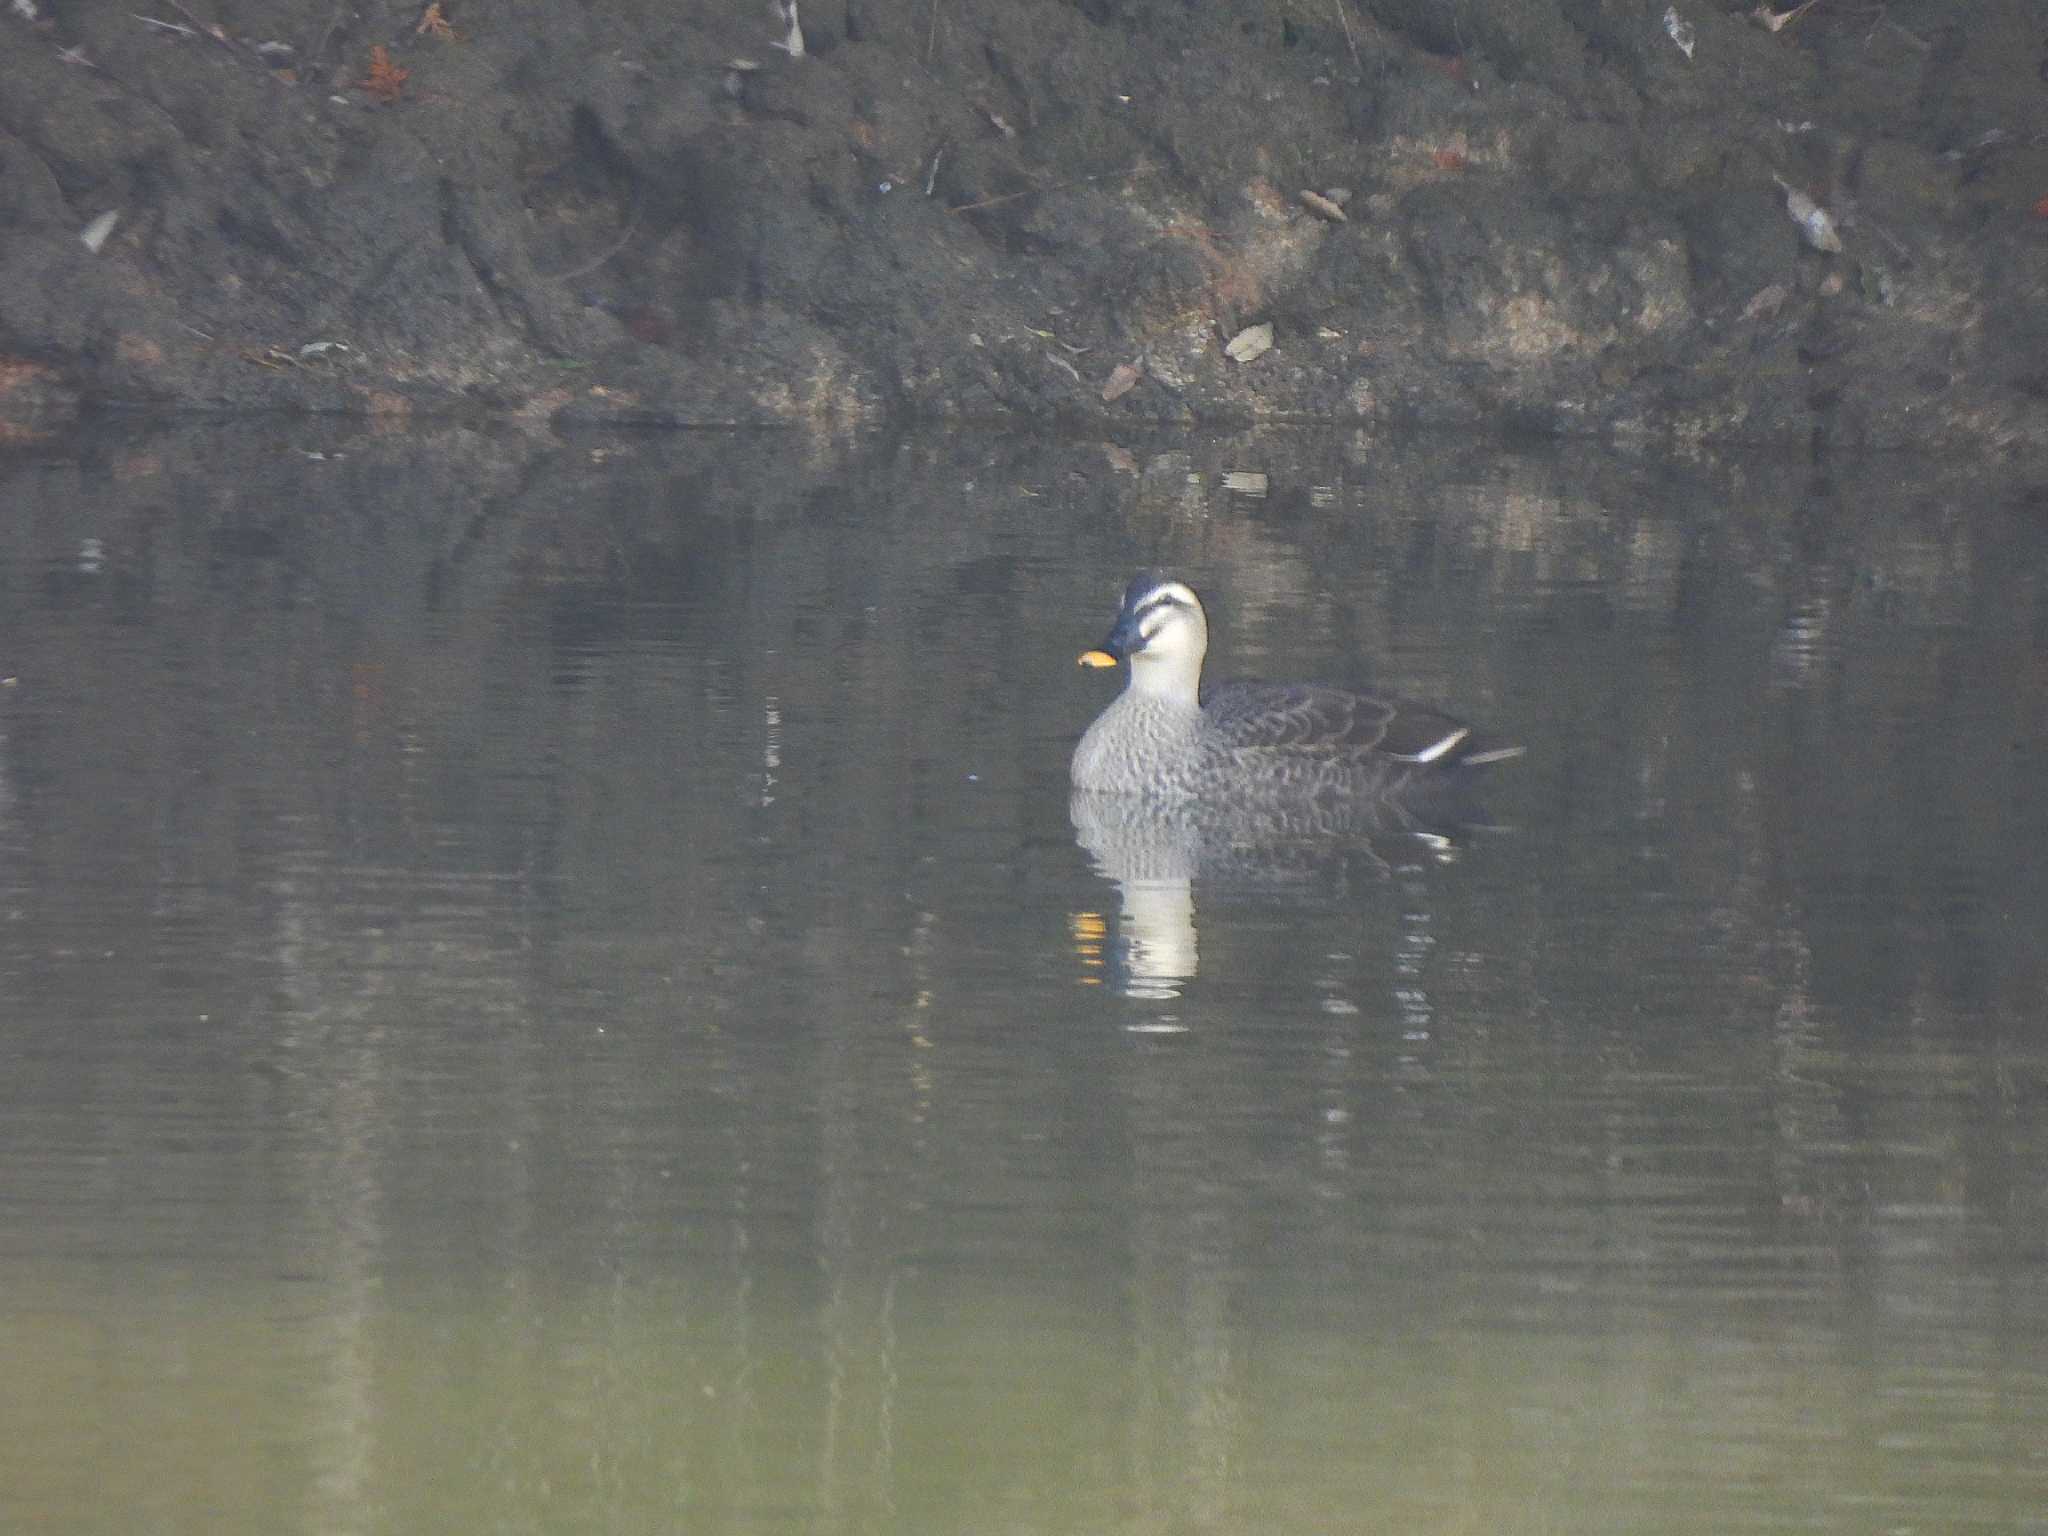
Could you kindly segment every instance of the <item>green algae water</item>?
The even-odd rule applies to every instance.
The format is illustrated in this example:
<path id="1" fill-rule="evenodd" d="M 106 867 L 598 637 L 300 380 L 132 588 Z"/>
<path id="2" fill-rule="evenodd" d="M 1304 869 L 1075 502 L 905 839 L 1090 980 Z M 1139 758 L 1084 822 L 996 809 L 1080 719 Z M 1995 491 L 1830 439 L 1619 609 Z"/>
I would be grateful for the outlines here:
<path id="1" fill-rule="evenodd" d="M 954 437 L 846 446 L 706 435 L 549 442 L 276 427 L 143 427 L 0 470 L 0 1529 L 61 1533 L 788 1533 L 2048 1531 L 2048 529 L 2028 491 L 1938 465 L 1639 458 L 1301 434 L 1109 444 Z M 1115 681 L 1074 668 L 1134 568 L 1158 564 L 1195 581 L 1211 604 L 1215 674 L 1367 680 L 1467 713 L 1530 747 L 1489 781 L 1485 825 L 1442 835 L 1389 822 L 1322 843 L 1174 862 L 1070 817 L 1065 756 Z"/>

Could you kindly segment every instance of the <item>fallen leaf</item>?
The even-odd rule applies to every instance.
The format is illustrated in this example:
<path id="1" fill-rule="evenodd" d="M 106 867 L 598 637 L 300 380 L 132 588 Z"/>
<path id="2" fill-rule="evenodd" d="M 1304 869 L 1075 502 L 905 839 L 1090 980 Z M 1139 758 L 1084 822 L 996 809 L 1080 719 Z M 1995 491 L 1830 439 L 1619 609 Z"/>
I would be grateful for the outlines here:
<path id="1" fill-rule="evenodd" d="M 1695 30 L 1690 23 L 1681 18 L 1675 5 L 1667 8 L 1663 18 L 1663 24 L 1668 36 L 1690 62 L 1693 57 L 1696 44 Z"/>
<path id="2" fill-rule="evenodd" d="M 98 215 L 85 226 L 79 237 L 90 253 L 97 254 L 107 241 L 121 216 L 120 210 L 108 210 Z"/>
<path id="3" fill-rule="evenodd" d="M 1128 361 L 1116 365 L 1101 388 L 1101 399 L 1105 402 L 1110 402 L 1120 397 L 1134 387 L 1142 376 L 1143 370 L 1140 365 Z"/>
<path id="4" fill-rule="evenodd" d="M 1744 321 L 1760 318 L 1768 318 L 1775 315 L 1782 307 L 1789 295 L 1787 288 L 1780 284 L 1770 284 L 1758 290 L 1747 303 L 1740 316 Z"/>
<path id="5" fill-rule="evenodd" d="M 1750 19 L 1773 33 L 1777 33 L 1797 19 L 1815 4 L 1817 0 L 1806 0 L 1784 12 L 1774 12 L 1768 4 L 1761 4 L 1753 11 L 1749 13 Z"/>
<path id="6" fill-rule="evenodd" d="M 1812 197 L 1775 174 L 1773 178 L 1784 192 L 1787 212 L 1799 227 L 1805 242 L 1816 250 L 1828 253 L 1840 253 L 1844 248 L 1831 216 Z"/>
<path id="7" fill-rule="evenodd" d="M 388 104 L 397 100 L 411 71 L 394 63 L 385 45 L 373 45 L 370 54 L 369 75 L 356 83 L 356 87 Z"/>
<path id="8" fill-rule="evenodd" d="M 1271 322 L 1244 328 L 1226 344 L 1225 353 L 1238 363 L 1246 363 L 1255 359 L 1271 349 L 1274 343 L 1274 331 Z"/>
<path id="9" fill-rule="evenodd" d="M 1326 220 L 1339 223 L 1348 222 L 1342 206 L 1334 200 L 1318 192 L 1304 189 L 1298 195 L 1303 206 Z"/>

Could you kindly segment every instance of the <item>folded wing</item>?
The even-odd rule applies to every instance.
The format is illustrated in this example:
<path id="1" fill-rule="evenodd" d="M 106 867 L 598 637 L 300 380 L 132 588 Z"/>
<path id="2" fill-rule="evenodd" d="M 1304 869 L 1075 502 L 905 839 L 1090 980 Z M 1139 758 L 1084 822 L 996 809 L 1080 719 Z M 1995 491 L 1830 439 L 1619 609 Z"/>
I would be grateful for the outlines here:
<path id="1" fill-rule="evenodd" d="M 1233 750 L 1266 750 L 1330 761 L 1379 759 L 1418 766 L 1494 761 L 1520 750 L 1478 741 L 1468 723 L 1435 708 L 1338 688 L 1311 684 L 1228 683 L 1217 688 L 1204 700 L 1203 711 L 1217 744 Z"/>

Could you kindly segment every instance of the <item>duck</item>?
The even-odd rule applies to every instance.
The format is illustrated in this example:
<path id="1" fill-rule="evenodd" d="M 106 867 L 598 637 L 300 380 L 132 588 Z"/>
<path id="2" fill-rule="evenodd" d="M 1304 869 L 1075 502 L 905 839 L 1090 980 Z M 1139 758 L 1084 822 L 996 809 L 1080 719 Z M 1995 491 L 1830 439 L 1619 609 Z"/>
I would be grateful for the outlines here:
<path id="1" fill-rule="evenodd" d="M 1127 669 L 1125 687 L 1084 732 L 1071 756 L 1071 785 L 1076 792 L 1145 797 L 1149 800 L 1253 809 L 1286 803 L 1391 797 L 1428 785 L 1445 786 L 1479 768 L 1522 755 L 1524 748 L 1497 740 L 1443 710 L 1366 692 L 1311 683 L 1231 682 L 1203 691 L 1200 681 L 1208 646 L 1208 621 L 1202 601 L 1191 587 L 1158 571 L 1142 571 L 1129 582 L 1114 624 L 1100 646 L 1081 653 L 1080 666 Z"/>

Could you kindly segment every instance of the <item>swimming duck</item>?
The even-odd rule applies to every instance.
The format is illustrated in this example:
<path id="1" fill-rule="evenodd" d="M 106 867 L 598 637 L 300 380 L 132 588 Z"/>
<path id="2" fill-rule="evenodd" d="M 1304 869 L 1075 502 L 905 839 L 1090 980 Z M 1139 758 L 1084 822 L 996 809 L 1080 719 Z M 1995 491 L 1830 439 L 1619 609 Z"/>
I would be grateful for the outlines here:
<path id="1" fill-rule="evenodd" d="M 1100 647 L 1081 654 L 1081 665 L 1102 668 L 1127 664 L 1127 686 L 1084 733 L 1071 759 L 1071 778 L 1075 790 L 1252 805 L 1305 798 L 1392 795 L 1427 781 L 1447 781 L 1465 770 L 1520 755 L 1522 748 L 1487 739 L 1468 724 L 1435 708 L 1317 684 L 1228 683 L 1203 694 L 1200 684 L 1209 631 L 1202 603 L 1191 587 L 1154 572 L 1143 572 L 1128 585 L 1117 620 Z"/>

